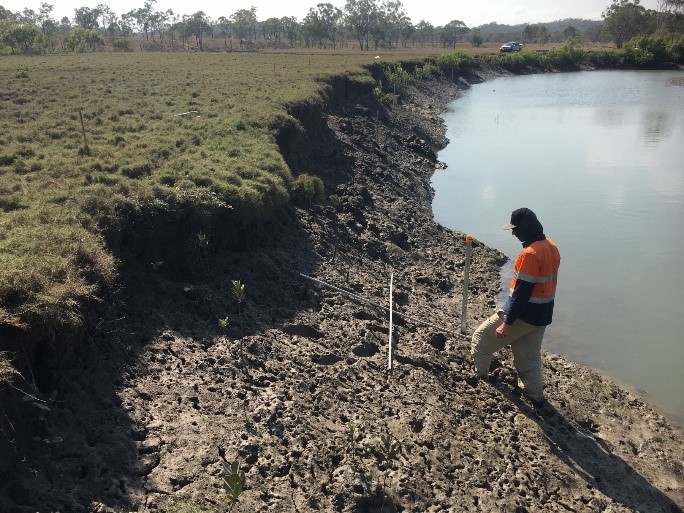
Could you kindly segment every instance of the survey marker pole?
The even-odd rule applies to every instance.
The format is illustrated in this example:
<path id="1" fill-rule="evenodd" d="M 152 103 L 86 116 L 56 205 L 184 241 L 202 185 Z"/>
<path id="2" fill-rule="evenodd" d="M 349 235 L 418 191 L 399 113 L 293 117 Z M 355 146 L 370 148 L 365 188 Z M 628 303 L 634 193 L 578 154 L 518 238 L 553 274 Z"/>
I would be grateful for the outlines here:
<path id="1" fill-rule="evenodd" d="M 470 235 L 466 235 L 465 241 L 466 243 L 465 262 L 463 280 L 462 312 L 461 313 L 461 334 L 465 335 L 466 331 L 467 304 L 468 298 L 469 276 L 470 265 L 471 263 L 473 237 Z"/>
<path id="2" fill-rule="evenodd" d="M 393 271 L 390 275 L 389 303 L 389 338 L 388 361 L 388 370 L 392 370 L 393 362 L 392 346 L 393 330 Z"/>

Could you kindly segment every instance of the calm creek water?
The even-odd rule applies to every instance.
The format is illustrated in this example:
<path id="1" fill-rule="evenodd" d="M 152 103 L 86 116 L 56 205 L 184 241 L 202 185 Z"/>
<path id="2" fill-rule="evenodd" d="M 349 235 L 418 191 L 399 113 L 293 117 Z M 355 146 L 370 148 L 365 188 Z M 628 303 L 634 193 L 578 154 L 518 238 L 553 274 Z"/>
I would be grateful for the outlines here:
<path id="1" fill-rule="evenodd" d="M 513 210 L 523 205 L 535 210 L 548 236 L 557 242 L 562 256 L 554 322 L 546 331 L 545 349 L 596 369 L 631 388 L 684 424 L 684 176 L 684 87 L 669 84 L 672 78 L 684 76 L 684 72 L 600 71 L 498 78 L 473 87 L 453 103 L 445 116 L 450 143 L 438 156 L 449 168 L 435 172 L 432 183 L 436 193 L 433 205 L 436 220 L 446 226 L 464 232 L 514 258 L 521 248 L 516 238 L 501 228 Z M 503 269 L 505 290 L 512 272 L 511 263 Z"/>

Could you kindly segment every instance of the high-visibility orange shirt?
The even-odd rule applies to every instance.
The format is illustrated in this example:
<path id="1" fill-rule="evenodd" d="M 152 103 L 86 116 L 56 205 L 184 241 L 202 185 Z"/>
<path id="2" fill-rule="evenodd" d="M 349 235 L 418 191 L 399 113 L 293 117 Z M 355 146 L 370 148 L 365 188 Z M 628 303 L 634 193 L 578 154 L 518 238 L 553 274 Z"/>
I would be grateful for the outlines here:
<path id="1" fill-rule="evenodd" d="M 530 324 L 541 326 L 551 324 L 560 262 L 560 253 L 555 243 L 547 238 L 535 241 L 526 246 L 516 259 L 514 266 L 514 275 L 511 282 L 511 294 L 504 308 L 507 324 L 512 324 L 518 318 Z"/>

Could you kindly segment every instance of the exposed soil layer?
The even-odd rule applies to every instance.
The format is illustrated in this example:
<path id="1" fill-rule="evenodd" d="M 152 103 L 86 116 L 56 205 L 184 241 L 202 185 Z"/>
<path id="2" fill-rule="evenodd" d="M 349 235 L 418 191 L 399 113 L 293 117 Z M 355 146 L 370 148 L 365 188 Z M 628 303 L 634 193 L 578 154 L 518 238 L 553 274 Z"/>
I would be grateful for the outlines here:
<path id="1" fill-rule="evenodd" d="M 684 449 L 681 432 L 639 398 L 584 367 L 554 355 L 544 354 L 547 406 L 535 409 L 520 393 L 509 352 L 503 352 L 488 383 L 473 378 L 468 341 L 459 334 L 465 248 L 464 235 L 437 225 L 432 217 L 430 176 L 438 165 L 435 152 L 446 144 L 441 113 L 467 83 L 425 82 L 402 93 L 396 105 L 381 106 L 369 90 L 353 90 L 338 79 L 324 111 L 296 111 L 306 131 L 281 140 L 283 152 L 294 171 L 318 174 L 341 204 L 286 209 L 243 250 L 215 252 L 197 263 L 197 275 L 181 282 L 167 278 L 162 264 L 127 259 L 120 289 L 107 300 L 114 307 L 103 318 L 85 348 L 65 358 L 64 366 L 42 377 L 32 399 L 15 388 L 4 392 L 1 412 L 0 511 L 12 513 L 165 511 L 170 501 L 190 497 L 214 512 L 228 510 L 221 480 L 224 459 L 240 461 L 248 484 L 237 508 L 245 512 L 453 512 L 472 511 L 523 512 L 679 512 L 684 504 Z M 493 311 L 499 291 L 499 268 L 505 256 L 475 241 L 469 282 L 468 332 Z M 388 372 L 389 315 L 386 310 L 392 276 L 394 305 L 394 368 Z M 238 308 L 231 294 L 233 279 L 245 285 L 246 301 Z M 399 452 L 387 462 L 386 437 L 399 440 Z M 32 376 L 16 385 L 26 392 Z M 229 321 L 222 332 L 219 320 Z"/>

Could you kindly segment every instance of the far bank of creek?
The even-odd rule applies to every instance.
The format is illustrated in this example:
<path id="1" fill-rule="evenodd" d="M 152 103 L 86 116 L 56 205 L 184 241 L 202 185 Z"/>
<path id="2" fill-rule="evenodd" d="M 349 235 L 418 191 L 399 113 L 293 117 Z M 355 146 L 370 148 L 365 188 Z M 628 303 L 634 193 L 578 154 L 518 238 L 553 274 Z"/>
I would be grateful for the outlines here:
<path id="1" fill-rule="evenodd" d="M 437 222 L 464 232 L 514 259 L 520 248 L 519 241 L 501 227 L 514 209 L 524 205 L 536 211 L 548 236 L 558 243 L 562 257 L 554 322 L 545 335 L 545 349 L 594 368 L 640 394 L 645 400 L 662 409 L 680 425 L 684 424 L 684 400 L 681 375 L 684 364 L 684 315 L 684 276 L 680 264 L 684 251 L 684 88 L 671 83 L 682 71 L 590 71 L 497 78 L 474 86 L 452 103 L 444 117 L 450 142 L 438 157 L 448 168 L 435 172 L 432 182 L 436 194 L 432 205 Z M 502 271 L 502 303 L 507 293 L 513 267 L 511 261 Z"/>

